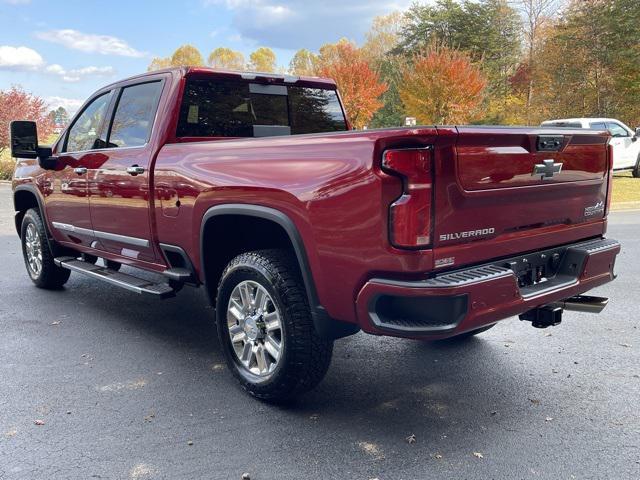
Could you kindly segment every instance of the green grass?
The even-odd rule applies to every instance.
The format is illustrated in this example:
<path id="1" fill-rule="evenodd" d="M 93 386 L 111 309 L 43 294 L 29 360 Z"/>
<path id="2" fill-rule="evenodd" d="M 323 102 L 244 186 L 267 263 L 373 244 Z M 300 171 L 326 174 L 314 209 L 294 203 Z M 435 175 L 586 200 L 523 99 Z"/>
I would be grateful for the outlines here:
<path id="1" fill-rule="evenodd" d="M 613 190 L 612 205 L 629 204 L 629 202 L 636 202 L 640 204 L 640 178 L 633 178 L 630 171 L 614 173 Z"/>

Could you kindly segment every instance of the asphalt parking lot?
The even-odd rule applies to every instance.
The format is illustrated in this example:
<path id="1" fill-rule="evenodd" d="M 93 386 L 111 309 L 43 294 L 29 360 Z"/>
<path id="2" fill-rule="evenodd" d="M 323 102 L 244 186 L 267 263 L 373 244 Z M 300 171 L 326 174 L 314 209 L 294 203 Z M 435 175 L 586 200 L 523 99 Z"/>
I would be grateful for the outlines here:
<path id="1" fill-rule="evenodd" d="M 186 289 L 177 298 L 160 303 L 73 274 L 64 291 L 52 292 L 35 289 L 27 277 L 13 226 L 9 186 L 0 184 L 0 479 L 238 479 L 247 471 L 252 479 L 371 479 L 390 480 L 440 478 L 475 479 L 640 479 L 640 212 L 615 213 L 610 218 L 609 236 L 621 240 L 624 249 L 618 263 L 619 280 L 598 290 L 598 294 L 611 297 L 611 303 L 600 316 L 567 312 L 562 326 L 538 331 L 514 318 L 475 339 L 460 343 L 435 344 L 359 335 L 337 342 L 332 367 L 321 386 L 289 407 L 266 406 L 242 393 L 224 365 L 203 291 Z"/>

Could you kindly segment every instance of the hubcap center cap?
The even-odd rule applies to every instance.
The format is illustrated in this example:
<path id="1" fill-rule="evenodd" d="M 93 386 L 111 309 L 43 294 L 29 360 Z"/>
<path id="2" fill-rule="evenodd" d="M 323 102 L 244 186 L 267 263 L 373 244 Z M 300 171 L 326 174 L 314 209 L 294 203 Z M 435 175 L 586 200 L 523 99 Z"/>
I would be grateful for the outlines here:
<path id="1" fill-rule="evenodd" d="M 244 325 L 243 329 L 249 341 L 255 341 L 262 338 L 262 331 L 257 324 L 260 317 L 259 315 L 255 315 L 257 316 L 252 316 L 245 319 Z"/>

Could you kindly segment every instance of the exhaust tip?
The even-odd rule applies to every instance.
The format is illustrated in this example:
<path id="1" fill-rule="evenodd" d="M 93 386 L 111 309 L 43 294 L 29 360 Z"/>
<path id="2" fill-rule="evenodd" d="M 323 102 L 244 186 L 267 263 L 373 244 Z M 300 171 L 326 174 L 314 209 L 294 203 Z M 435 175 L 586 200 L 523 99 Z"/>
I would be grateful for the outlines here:
<path id="1" fill-rule="evenodd" d="M 604 297 L 586 296 L 581 295 L 566 299 L 562 301 L 554 303 L 553 306 L 556 306 L 568 311 L 573 311 L 589 313 L 600 313 L 607 306 L 609 299 Z"/>

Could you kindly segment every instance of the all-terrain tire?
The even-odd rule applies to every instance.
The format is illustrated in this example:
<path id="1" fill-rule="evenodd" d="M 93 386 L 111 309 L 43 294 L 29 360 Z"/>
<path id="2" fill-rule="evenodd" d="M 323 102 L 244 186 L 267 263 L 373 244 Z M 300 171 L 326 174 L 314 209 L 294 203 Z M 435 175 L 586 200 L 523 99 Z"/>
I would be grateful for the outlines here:
<path id="1" fill-rule="evenodd" d="M 632 173 L 633 177 L 638 178 L 640 178 L 640 155 L 639 155 L 635 166 L 632 171 Z"/>
<path id="2" fill-rule="evenodd" d="M 217 330 L 223 352 L 228 366 L 244 390 L 255 397 L 268 401 L 283 401 L 314 388 L 324 377 L 330 365 L 334 341 L 321 338 L 315 331 L 305 288 L 294 256 L 287 251 L 274 249 L 248 252 L 235 257 L 225 268 L 218 286 L 216 305 Z M 256 374 L 251 372 L 249 366 L 243 364 L 231 340 L 230 328 L 240 331 L 234 324 L 235 317 L 230 312 L 232 295 L 243 284 L 253 285 L 256 292 L 261 286 L 268 294 L 271 308 L 279 314 L 279 336 L 281 349 L 277 361 L 270 357 L 274 370 Z M 265 320 L 254 311 L 252 316 L 266 333 Z M 244 342 L 249 338 L 247 333 L 239 333 L 245 336 Z M 261 341 L 267 343 L 264 336 L 256 345 Z M 242 319 L 238 323 L 247 326 Z"/>
<path id="3" fill-rule="evenodd" d="M 21 226 L 21 239 L 23 255 L 28 274 L 35 285 L 40 288 L 47 289 L 59 289 L 67 282 L 70 276 L 70 270 L 59 267 L 55 265 L 52 251 L 50 247 L 45 227 L 38 209 L 30 209 L 24 215 Z"/>

